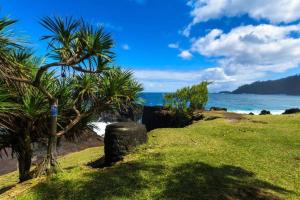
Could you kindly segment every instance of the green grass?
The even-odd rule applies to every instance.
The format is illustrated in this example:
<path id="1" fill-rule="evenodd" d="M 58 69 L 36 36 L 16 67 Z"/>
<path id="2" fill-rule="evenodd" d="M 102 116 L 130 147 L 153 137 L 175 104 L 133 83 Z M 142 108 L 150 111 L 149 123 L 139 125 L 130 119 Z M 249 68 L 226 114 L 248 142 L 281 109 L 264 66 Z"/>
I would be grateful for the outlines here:
<path id="1" fill-rule="evenodd" d="M 93 169 L 84 164 L 91 160 L 98 158 L 102 152 L 96 148 L 67 156 L 61 160 L 65 171 L 47 179 L 38 180 L 36 184 L 18 196 L 18 200 L 41 199 L 214 199 L 242 200 L 259 199 L 300 199 L 300 115 L 290 115 L 288 116 L 247 116 L 248 120 L 243 120 L 239 122 L 233 122 L 226 119 L 220 119 L 199 122 L 183 129 L 160 129 L 152 131 L 149 135 L 149 143 L 140 147 L 121 162 L 110 168 Z"/>

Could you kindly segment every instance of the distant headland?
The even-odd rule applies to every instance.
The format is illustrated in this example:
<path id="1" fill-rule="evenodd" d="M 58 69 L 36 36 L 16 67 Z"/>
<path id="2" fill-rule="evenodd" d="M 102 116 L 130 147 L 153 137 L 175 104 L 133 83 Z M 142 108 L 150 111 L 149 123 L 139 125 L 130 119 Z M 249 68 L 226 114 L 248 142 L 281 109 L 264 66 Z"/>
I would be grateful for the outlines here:
<path id="1" fill-rule="evenodd" d="M 300 95 L 300 74 L 276 80 L 260 81 L 254 82 L 254 83 L 241 86 L 237 89 L 231 92 L 232 94 L 275 94 L 296 95 Z M 219 92 L 221 93 L 231 93 L 227 91 L 226 91 Z"/>

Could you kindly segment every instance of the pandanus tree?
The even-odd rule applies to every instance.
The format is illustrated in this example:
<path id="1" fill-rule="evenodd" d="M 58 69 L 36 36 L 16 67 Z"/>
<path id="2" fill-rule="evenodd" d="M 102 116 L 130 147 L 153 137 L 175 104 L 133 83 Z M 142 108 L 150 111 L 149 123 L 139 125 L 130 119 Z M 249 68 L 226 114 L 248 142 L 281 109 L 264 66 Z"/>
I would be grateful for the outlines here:
<path id="1" fill-rule="evenodd" d="M 7 136 L 23 136 L 28 135 L 28 140 L 21 138 L 19 143 L 17 142 L 13 143 L 15 137 L 8 137 L 13 141 L 9 144 L 23 144 L 25 140 L 29 143 L 41 137 L 48 137 L 48 145 L 47 154 L 44 160 L 37 169 L 37 174 L 50 173 L 56 170 L 57 165 L 56 158 L 56 150 L 57 138 L 65 135 L 72 134 L 79 131 L 79 127 L 86 126 L 89 119 L 98 115 L 102 112 L 109 109 L 117 109 L 122 105 L 128 106 L 136 104 L 137 95 L 142 89 L 141 85 L 134 80 L 131 72 L 110 66 L 113 56 L 111 49 L 113 45 L 113 41 L 110 35 L 105 33 L 103 28 L 95 28 L 81 20 L 76 20 L 72 18 L 52 18 L 46 17 L 40 22 L 51 34 L 42 37 L 43 40 L 47 40 L 49 45 L 49 52 L 47 56 L 54 62 L 42 64 L 38 64 L 31 68 L 28 63 L 29 57 L 23 59 L 16 59 L 16 54 L 11 53 L 15 43 L 10 44 L 9 38 L 6 45 L 1 49 L 0 58 L 2 63 L 0 66 L 0 78 L 3 88 L 9 96 L 3 100 L 1 104 L 9 106 L 0 113 L 6 117 L 1 119 L 1 124 L 2 129 L 0 140 L 3 144 L 8 141 Z M 29 126 L 28 130 L 21 125 L 18 133 L 16 127 L 8 126 L 15 123 L 20 119 Z M 27 171 L 23 175 L 28 178 L 30 164 L 28 160 L 25 168 L 20 171 Z M 5 28 L 14 22 L 10 23 L 6 23 L 2 30 L 0 22 L 0 37 L 6 38 L 6 35 L 1 35 Z M 6 146 L 13 148 L 19 153 L 21 152 L 12 145 L 0 145 L 0 149 Z M 24 106 L 27 102 L 27 108 L 31 111 L 29 116 L 24 111 Z M 31 156 L 31 149 L 28 148 L 27 156 Z M 15 112 L 5 112 L 12 107 Z M 31 104 L 37 105 L 36 111 Z"/>
<path id="2" fill-rule="evenodd" d="M 48 111 L 47 100 L 39 90 L 29 85 L 16 83 L 5 82 L 1 79 L 0 84 L 0 125 L 1 129 L 0 138 L 0 150 L 4 150 L 9 147 L 16 156 L 17 156 L 19 165 L 19 175 L 20 181 L 24 181 L 32 177 L 29 173 L 31 165 L 32 153 L 32 143 L 37 141 L 45 135 L 42 134 L 47 132 L 47 123 L 46 125 Z M 17 61 L 24 64 L 26 59 L 27 71 L 35 72 L 34 67 L 37 63 L 37 60 L 29 59 L 31 54 L 20 52 L 13 52 L 14 61 Z M 48 74 L 43 77 L 42 81 L 53 82 L 54 78 L 51 78 L 51 74 Z M 11 63 L 2 63 L 3 67 Z M 50 85 L 48 84 L 46 88 L 49 89 Z"/>

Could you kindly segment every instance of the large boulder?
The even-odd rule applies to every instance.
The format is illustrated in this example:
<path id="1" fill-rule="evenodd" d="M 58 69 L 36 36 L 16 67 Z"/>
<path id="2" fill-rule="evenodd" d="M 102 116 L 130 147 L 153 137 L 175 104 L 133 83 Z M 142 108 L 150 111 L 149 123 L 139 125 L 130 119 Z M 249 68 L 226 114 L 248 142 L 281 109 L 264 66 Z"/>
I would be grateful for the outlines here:
<path id="1" fill-rule="evenodd" d="M 266 110 L 262 110 L 259 115 L 270 115 L 272 113 L 270 111 Z"/>
<path id="2" fill-rule="evenodd" d="M 286 111 L 282 114 L 291 114 L 300 113 L 300 109 L 298 108 L 291 108 L 293 109 L 289 109 L 285 110 Z"/>
<path id="3" fill-rule="evenodd" d="M 211 106 L 210 111 L 223 111 L 227 112 L 227 108 L 217 107 L 212 107 Z"/>
<path id="4" fill-rule="evenodd" d="M 171 111 L 160 106 L 145 106 L 143 110 L 142 122 L 146 127 L 147 131 L 150 131 L 154 129 L 161 128 L 177 128 L 184 127 L 190 124 L 191 124 L 192 120 L 190 116 L 189 116 L 185 113 L 181 112 L 177 112 Z"/>
<path id="5" fill-rule="evenodd" d="M 121 123 L 117 123 L 109 125 L 106 128 L 104 143 L 105 148 L 105 163 L 107 164 L 111 164 L 118 161 L 122 160 L 123 156 L 127 154 L 135 147 L 142 144 L 147 142 L 147 133 L 146 129 L 144 125 L 132 122 L 119 122 Z"/>

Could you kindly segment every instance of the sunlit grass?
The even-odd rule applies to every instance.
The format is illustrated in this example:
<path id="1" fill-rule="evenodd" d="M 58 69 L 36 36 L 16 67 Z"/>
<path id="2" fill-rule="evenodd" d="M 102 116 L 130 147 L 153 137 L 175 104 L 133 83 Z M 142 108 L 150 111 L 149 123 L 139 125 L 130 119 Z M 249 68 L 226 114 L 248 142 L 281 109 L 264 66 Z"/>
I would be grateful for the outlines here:
<path id="1" fill-rule="evenodd" d="M 65 171 L 45 180 L 37 180 L 41 182 L 19 195 L 16 199 L 134 199 L 244 199 L 300 199 L 300 115 L 289 115 L 287 116 L 247 116 L 247 119 L 235 122 L 227 119 L 218 119 L 210 121 L 202 121 L 185 128 L 177 129 L 160 129 L 152 131 L 149 135 L 149 142 L 139 148 L 130 155 L 126 156 L 124 161 L 110 168 L 96 169 L 88 167 L 86 163 L 103 155 L 103 150 L 96 148 L 73 154 L 61 159 Z M 6 181 L 10 177 L 15 180 L 15 174 L 6 175 Z M 3 183 L 3 177 L 0 177 L 0 183 Z"/>

